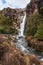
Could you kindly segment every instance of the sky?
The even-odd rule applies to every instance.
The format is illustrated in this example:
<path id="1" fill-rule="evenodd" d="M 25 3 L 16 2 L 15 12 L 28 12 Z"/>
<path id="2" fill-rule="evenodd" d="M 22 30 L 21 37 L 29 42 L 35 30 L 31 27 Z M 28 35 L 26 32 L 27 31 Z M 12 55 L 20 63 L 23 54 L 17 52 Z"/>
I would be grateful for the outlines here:
<path id="1" fill-rule="evenodd" d="M 31 0 L 0 0 L 0 7 L 1 11 L 2 9 L 7 7 L 16 8 L 25 8 L 26 6 L 30 1 Z"/>

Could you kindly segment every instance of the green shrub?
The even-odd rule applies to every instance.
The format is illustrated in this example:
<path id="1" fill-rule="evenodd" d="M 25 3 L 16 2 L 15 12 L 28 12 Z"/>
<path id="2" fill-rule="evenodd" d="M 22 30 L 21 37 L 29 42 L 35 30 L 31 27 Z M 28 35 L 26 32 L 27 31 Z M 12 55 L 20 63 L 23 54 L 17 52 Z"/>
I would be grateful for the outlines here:
<path id="1" fill-rule="evenodd" d="M 43 23 L 39 25 L 38 28 L 38 29 L 34 37 L 35 37 L 40 40 L 43 40 Z"/>

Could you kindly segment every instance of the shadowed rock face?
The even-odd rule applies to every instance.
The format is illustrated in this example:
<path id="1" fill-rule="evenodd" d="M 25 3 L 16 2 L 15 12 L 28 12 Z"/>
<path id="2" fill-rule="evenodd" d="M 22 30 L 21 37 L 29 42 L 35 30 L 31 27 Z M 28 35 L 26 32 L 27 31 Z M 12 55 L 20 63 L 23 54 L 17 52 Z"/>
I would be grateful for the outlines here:
<path id="1" fill-rule="evenodd" d="M 38 59 L 35 55 L 24 55 L 18 48 L 17 50 L 15 46 L 11 46 L 11 45 L 5 42 L 1 44 L 0 45 L 0 51 L 3 51 L 1 52 L 0 53 L 1 54 L 0 57 L 1 59 L 0 60 L 2 65 L 31 65 L 35 64 L 36 65 L 40 65 L 40 61 Z"/>
<path id="2" fill-rule="evenodd" d="M 26 9 L 27 17 L 34 13 L 35 12 L 39 11 L 38 10 L 38 4 L 39 0 L 31 0 L 29 4 L 27 5 Z"/>
<path id="3" fill-rule="evenodd" d="M 40 15 L 43 16 L 43 0 L 31 0 L 29 4 L 28 4 L 26 9 L 27 15 L 27 17 L 34 13 L 35 12 L 39 12 Z"/>

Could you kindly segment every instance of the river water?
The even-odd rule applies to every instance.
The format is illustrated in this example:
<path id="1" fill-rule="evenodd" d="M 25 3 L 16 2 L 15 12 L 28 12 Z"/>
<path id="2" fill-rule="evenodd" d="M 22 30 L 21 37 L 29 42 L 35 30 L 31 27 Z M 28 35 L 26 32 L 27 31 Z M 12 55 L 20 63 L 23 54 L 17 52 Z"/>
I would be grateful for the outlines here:
<path id="1" fill-rule="evenodd" d="M 38 56 L 41 61 L 43 61 L 43 56 L 41 55 L 39 55 L 41 54 L 37 52 L 33 49 L 29 47 L 28 46 L 27 42 L 25 41 L 24 34 L 24 30 L 26 19 L 26 12 L 24 12 L 24 16 L 22 16 L 22 21 L 20 25 L 19 34 L 18 32 L 17 38 L 16 47 L 20 49 L 21 49 L 21 50 L 24 54 L 28 54 L 26 53 L 30 54 L 34 54 Z"/>

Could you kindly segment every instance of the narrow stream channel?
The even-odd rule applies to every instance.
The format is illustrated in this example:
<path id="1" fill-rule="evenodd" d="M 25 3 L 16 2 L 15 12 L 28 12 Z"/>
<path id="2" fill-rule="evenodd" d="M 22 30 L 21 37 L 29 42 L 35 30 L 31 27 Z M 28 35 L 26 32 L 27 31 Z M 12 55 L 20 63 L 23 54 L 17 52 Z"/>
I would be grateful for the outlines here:
<path id="1" fill-rule="evenodd" d="M 24 30 L 26 18 L 26 12 L 24 12 L 24 16 L 22 16 L 22 20 L 23 19 L 20 25 L 19 34 L 18 32 L 17 38 L 16 47 L 20 49 L 21 49 L 21 50 L 24 54 L 28 54 L 26 53 L 30 54 L 34 54 L 38 56 L 41 61 L 43 61 L 43 56 L 42 56 L 37 52 L 33 49 L 29 47 L 28 46 L 27 42 L 25 41 L 24 34 Z"/>

